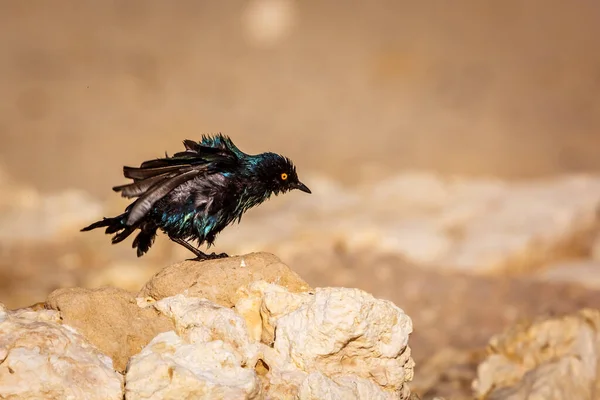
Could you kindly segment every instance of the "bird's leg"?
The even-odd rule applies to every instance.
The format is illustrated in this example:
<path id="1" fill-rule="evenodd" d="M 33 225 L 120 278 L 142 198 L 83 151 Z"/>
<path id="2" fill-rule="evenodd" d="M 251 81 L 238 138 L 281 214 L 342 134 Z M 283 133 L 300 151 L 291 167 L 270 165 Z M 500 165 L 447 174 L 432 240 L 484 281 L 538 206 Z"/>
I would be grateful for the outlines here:
<path id="1" fill-rule="evenodd" d="M 228 254 L 224 253 L 216 254 L 214 251 L 212 254 L 208 255 L 209 259 L 213 259 L 228 258 L 229 256 Z M 212 246 L 213 243 L 215 239 L 215 237 L 214 235 L 210 235 L 206 237 L 206 243 L 207 241 L 209 247 Z"/>
<path id="2" fill-rule="evenodd" d="M 201 261 L 209 259 L 210 256 L 206 254 L 199 250 L 183 239 L 170 237 L 170 239 L 176 243 L 177 243 L 184 247 L 188 250 L 192 252 L 197 258 L 195 259 L 190 259 L 196 261 Z"/>
<path id="3" fill-rule="evenodd" d="M 189 260 L 196 261 L 201 261 L 213 259 L 226 258 L 229 256 L 225 253 L 217 254 L 213 252 L 212 254 L 206 254 L 196 248 L 186 241 L 182 239 L 178 238 L 173 238 L 169 238 L 176 243 L 181 245 L 193 253 L 197 258 Z"/>

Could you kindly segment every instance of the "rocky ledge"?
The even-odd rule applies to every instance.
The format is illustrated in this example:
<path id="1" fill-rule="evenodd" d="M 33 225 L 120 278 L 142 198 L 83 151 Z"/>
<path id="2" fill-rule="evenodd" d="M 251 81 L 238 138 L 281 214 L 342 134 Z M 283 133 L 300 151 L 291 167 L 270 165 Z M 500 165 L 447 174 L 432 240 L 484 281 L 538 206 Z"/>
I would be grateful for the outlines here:
<path id="1" fill-rule="evenodd" d="M 426 364 L 413 382 L 414 363 L 408 343 L 413 329 L 411 318 L 392 302 L 375 298 L 363 290 L 339 287 L 313 288 L 271 253 L 254 253 L 201 263 L 188 261 L 172 265 L 157 273 L 136 293 L 110 287 L 97 289 L 65 288 L 54 291 L 45 302 L 12 311 L 0 304 L 0 399 L 145 399 L 294 399 L 335 400 L 418 399 L 417 392 L 432 400 L 443 388 L 443 382 Z M 556 400 L 570 398 L 593 400 L 598 389 L 597 366 L 600 359 L 600 310 L 583 309 L 576 313 L 539 319 L 516 325 L 491 338 L 486 352 L 468 383 L 471 388 L 469 396 L 452 397 L 447 399 L 533 399 Z M 460 372 L 455 368 L 462 363 L 460 354 L 452 353 L 449 362 L 441 361 L 448 377 Z M 455 384 L 462 379 L 449 379 Z"/>
<path id="2" fill-rule="evenodd" d="M 413 321 L 391 301 L 377 299 L 362 290 L 338 287 L 313 289 L 276 257 L 265 252 L 246 255 L 201 263 L 186 261 L 165 268 L 150 279 L 137 294 L 110 287 L 98 289 L 67 288 L 54 291 L 44 303 L 11 311 L 0 305 L 0 398 L 12 399 L 254 399 L 410 399 L 411 393 L 407 383 L 412 380 L 414 364 L 408 343 Z"/>

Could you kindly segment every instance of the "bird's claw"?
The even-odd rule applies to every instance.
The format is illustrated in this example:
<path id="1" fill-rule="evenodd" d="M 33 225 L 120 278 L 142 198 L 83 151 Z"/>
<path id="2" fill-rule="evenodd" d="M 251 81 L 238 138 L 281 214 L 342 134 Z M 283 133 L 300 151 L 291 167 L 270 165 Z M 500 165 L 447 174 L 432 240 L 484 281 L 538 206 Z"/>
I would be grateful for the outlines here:
<path id="1" fill-rule="evenodd" d="M 197 262 L 217 259 L 228 258 L 229 256 L 228 254 L 224 253 L 217 254 L 214 252 L 210 254 L 208 254 L 202 253 L 195 258 L 191 259 L 188 259 L 188 261 L 197 261 Z"/>
<path id="2" fill-rule="evenodd" d="M 217 254 L 214 252 L 209 255 L 208 254 L 209 259 L 216 259 L 227 258 L 229 257 L 228 254 L 224 253 L 221 253 Z"/>

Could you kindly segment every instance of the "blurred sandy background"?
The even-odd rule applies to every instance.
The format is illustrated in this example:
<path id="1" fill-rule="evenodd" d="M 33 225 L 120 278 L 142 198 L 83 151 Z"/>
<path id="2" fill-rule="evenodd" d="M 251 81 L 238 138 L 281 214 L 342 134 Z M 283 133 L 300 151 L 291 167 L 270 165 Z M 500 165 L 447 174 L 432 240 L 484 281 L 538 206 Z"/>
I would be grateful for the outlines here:
<path id="1" fill-rule="evenodd" d="M 232 228 L 215 250 L 275 251 L 313 285 L 355 285 L 397 302 L 415 320 L 414 356 L 426 376 L 438 376 L 420 384 L 424 394 L 468 393 L 478 352 L 492 334 L 523 318 L 574 310 L 600 302 L 600 247 L 592 208 L 600 198 L 599 166 L 600 124 L 600 3 L 592 0 L 562 1 L 304 1 L 280 0 L 224 1 L 134 1 L 5 1 L 0 3 L 0 168 L 0 301 L 12 307 L 31 305 L 56 287 L 116 285 L 134 290 L 160 267 L 188 255 L 161 236 L 148 256 L 138 260 L 127 244 L 114 247 L 103 233 L 78 234 L 78 229 L 100 216 L 118 212 L 124 205 L 109 188 L 122 182 L 121 167 L 182 149 L 183 138 L 198 139 L 202 133 L 223 132 L 247 152 L 277 151 L 293 159 L 315 195 L 293 193 L 252 210 L 240 228 Z M 499 262 L 488 254 L 465 263 L 469 223 L 443 228 L 449 239 L 428 231 L 429 222 L 389 226 L 401 217 L 423 216 L 419 205 L 434 206 L 455 213 L 450 191 L 467 208 L 479 210 L 489 192 L 506 200 L 496 220 L 479 216 L 470 255 L 489 245 L 476 242 L 486 227 L 510 244 Z M 358 235 L 341 239 L 333 232 L 329 241 L 300 231 L 310 224 L 316 231 L 344 220 Z M 483 179 L 451 190 L 430 176 L 401 175 L 413 170 Z M 469 351 L 456 371 L 432 356 L 448 347 Z M 492 277 L 454 269 L 480 262 L 494 266 Z M 548 211 L 564 228 L 531 231 L 549 218 L 538 213 L 549 202 Z M 577 263 L 540 279 L 526 278 L 564 260 Z M 558 182 L 561 175 L 581 172 L 590 180 Z M 433 372 L 438 362 L 455 374 L 441 378 Z M 412 206 L 397 212 L 399 196 L 408 196 Z M 573 271 L 591 286 L 571 285 Z M 519 240 L 533 238 L 537 247 L 519 247 Z M 498 227 L 507 221 L 520 221 L 522 226 Z M 532 181 L 547 178 L 549 187 Z M 438 264 L 442 272 L 421 265 Z M 285 245 L 274 240 L 287 235 Z M 376 231 L 378 220 L 387 230 Z M 371 188 L 378 188 L 370 203 Z"/>
<path id="2" fill-rule="evenodd" d="M 368 173 L 367 165 L 377 169 L 377 174 L 391 174 L 402 168 L 434 168 L 442 171 L 523 176 L 599 168 L 596 144 L 600 122 L 600 53 L 596 52 L 600 5 L 593 0 L 563 1 L 456 1 L 448 4 L 432 1 L 383 1 L 363 2 L 258 0 L 250 1 L 109 1 L 2 2 L 0 9 L 0 84 L 3 100 L 0 105 L 0 157 L 10 173 L 45 190 L 79 186 L 101 196 L 110 195 L 108 187 L 121 179 L 121 164 L 135 164 L 148 157 L 179 149 L 181 139 L 219 131 L 232 135 L 243 149 L 258 152 L 270 149 L 287 154 L 299 164 L 300 171 L 313 170 L 352 182 Z"/>

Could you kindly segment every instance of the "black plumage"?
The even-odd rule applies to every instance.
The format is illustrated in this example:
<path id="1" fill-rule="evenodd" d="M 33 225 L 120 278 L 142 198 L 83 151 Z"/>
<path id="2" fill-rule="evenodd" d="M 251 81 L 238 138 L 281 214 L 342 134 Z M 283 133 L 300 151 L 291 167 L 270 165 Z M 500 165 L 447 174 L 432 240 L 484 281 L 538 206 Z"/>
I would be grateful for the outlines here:
<path id="1" fill-rule="evenodd" d="M 207 255 L 189 242 L 196 241 L 198 246 L 206 243 L 209 247 L 213 245 L 217 234 L 234 221 L 240 221 L 245 211 L 266 201 L 269 197 L 295 189 L 310 193 L 309 189 L 298 180 L 296 169 L 291 160 L 278 154 L 268 152 L 255 155 L 249 155 L 239 150 L 228 137 L 219 134 L 214 136 L 203 136 L 201 143 L 190 140 L 184 140 L 185 150 L 174 155 L 143 162 L 139 167 L 123 167 L 124 177 L 134 180 L 130 183 L 112 188 L 126 198 L 137 198 L 117 217 L 105 218 L 82 229 L 86 231 L 106 226 L 105 234 L 115 234 L 112 239 L 113 244 L 121 242 L 135 231 L 140 230 L 132 244 L 139 257 L 148 252 L 153 243 L 158 230 L 164 231 L 170 239 L 192 251 L 198 259 L 226 257 L 225 253 Z"/>

